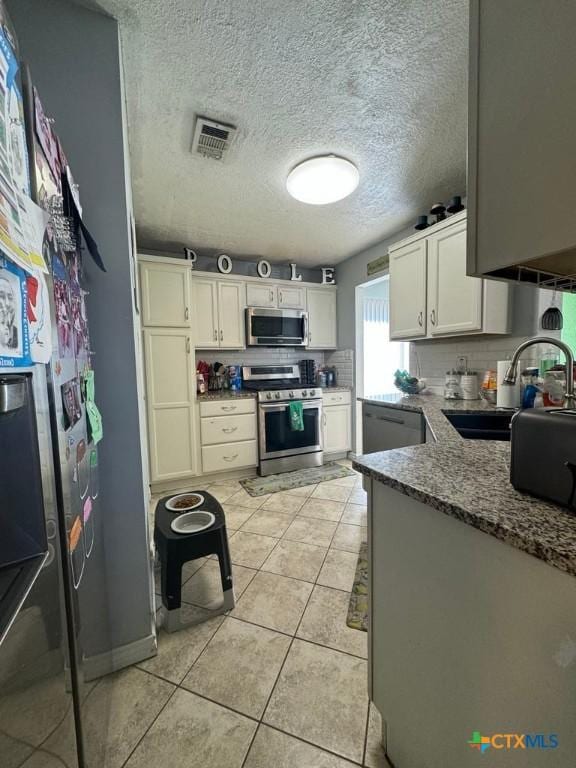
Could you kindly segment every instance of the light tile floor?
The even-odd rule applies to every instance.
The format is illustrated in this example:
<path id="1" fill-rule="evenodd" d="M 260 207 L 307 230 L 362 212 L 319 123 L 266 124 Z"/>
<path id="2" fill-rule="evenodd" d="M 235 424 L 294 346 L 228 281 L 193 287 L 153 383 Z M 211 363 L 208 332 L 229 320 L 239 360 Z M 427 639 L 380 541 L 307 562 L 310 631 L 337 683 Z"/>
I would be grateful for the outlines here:
<path id="1" fill-rule="evenodd" d="M 144 693 L 148 676 L 166 687 L 150 699 L 147 712 L 143 713 L 141 697 L 131 694 L 138 703 L 137 718 L 129 719 L 123 749 L 113 748 L 105 768 L 152 768 L 162 764 L 175 768 L 295 768 L 346 768 L 354 765 L 383 768 L 387 765 L 380 743 L 380 716 L 367 699 L 367 635 L 347 627 L 346 618 L 359 547 L 366 535 L 366 498 L 358 474 L 345 478 L 260 497 L 250 497 L 236 481 L 203 486 L 221 502 L 226 513 L 237 607 L 226 616 L 210 616 L 207 609 L 221 598 L 218 563 L 211 557 L 187 565 L 183 574 L 183 610 L 191 616 L 209 620 L 170 635 L 160 629 L 158 656 L 116 676 L 119 683 L 127 676 L 130 687 Z"/>

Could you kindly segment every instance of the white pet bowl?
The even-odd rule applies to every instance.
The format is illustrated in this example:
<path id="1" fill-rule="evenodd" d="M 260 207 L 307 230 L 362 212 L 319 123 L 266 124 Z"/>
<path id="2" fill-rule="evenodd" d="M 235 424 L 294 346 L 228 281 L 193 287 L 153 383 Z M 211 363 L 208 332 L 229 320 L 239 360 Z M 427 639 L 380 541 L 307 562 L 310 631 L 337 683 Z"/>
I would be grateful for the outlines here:
<path id="1" fill-rule="evenodd" d="M 206 511 L 199 510 L 197 511 L 187 512 L 176 517 L 171 523 L 171 529 L 175 532 L 181 534 L 187 534 L 198 533 L 208 528 L 214 524 L 216 518 L 213 513 Z"/>

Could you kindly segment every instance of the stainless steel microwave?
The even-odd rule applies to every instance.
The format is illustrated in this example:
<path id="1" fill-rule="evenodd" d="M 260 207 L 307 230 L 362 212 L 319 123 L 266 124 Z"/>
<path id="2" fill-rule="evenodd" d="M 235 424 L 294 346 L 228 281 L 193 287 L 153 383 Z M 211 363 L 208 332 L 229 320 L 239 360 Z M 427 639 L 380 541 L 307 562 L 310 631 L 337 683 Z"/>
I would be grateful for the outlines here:
<path id="1" fill-rule="evenodd" d="M 246 337 L 248 346 L 306 346 L 308 342 L 308 312 L 299 310 L 269 309 L 253 307 L 247 307 L 246 312 Z"/>

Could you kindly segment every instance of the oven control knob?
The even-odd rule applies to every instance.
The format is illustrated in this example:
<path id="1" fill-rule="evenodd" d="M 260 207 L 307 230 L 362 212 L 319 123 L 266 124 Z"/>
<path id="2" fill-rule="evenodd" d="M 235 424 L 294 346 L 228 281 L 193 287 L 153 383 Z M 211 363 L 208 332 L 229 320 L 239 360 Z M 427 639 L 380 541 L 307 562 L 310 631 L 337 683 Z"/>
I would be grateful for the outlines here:
<path id="1" fill-rule="evenodd" d="M 280 392 L 276 392 L 274 396 L 276 399 L 280 399 Z"/>
<path id="2" fill-rule="evenodd" d="M 267 394 L 266 392 L 266 399 L 270 400 L 271 398 L 272 400 L 272 395 L 269 391 Z"/>
<path id="3" fill-rule="evenodd" d="M 292 398 L 294 398 L 294 392 L 292 391 L 289 392 L 289 397 Z"/>
<path id="4" fill-rule="evenodd" d="M 309 394 L 313 397 L 315 394 L 315 390 L 311 390 Z"/>
<path id="5" fill-rule="evenodd" d="M 302 396 L 302 397 L 306 397 L 307 396 L 307 392 L 308 391 L 304 390 L 301 392 Z"/>

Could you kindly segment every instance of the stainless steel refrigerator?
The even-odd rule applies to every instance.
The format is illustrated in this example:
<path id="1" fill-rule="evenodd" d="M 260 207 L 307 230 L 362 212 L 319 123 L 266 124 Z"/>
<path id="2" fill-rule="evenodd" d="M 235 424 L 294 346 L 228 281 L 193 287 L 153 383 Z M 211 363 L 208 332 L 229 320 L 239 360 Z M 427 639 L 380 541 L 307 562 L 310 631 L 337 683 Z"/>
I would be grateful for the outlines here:
<path id="1" fill-rule="evenodd" d="M 110 651 L 106 573 L 99 502 L 99 427 L 96 417 L 88 418 L 94 382 L 89 330 L 82 276 L 82 256 L 79 249 L 63 248 L 52 227 L 47 228 L 43 250 L 49 273 L 44 277 L 17 270 L 0 248 L 0 763 L 3 768 L 64 766 L 74 768 L 102 766 L 110 711 L 101 676 L 106 670 L 99 660 Z M 63 175 L 59 180 L 39 137 L 37 93 L 24 83 L 23 116 L 31 196 L 45 207 L 63 192 Z M 27 323 L 36 330 L 35 342 L 48 346 L 49 361 L 36 363 L 10 356 L 23 348 L 18 334 Z M 3 16 L 0 48 L 16 44 Z M 5 170 L 0 119 L 0 193 Z M 14 332 L 8 327 L 15 314 L 23 321 Z M 18 280 L 27 284 L 23 293 L 16 298 Z M 68 212 L 64 193 L 64 222 Z M 51 331 L 41 337 L 40 326 Z M 0 91 L 0 117 L 4 94 Z M 58 145 L 58 158 L 65 157 Z"/>

